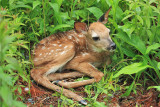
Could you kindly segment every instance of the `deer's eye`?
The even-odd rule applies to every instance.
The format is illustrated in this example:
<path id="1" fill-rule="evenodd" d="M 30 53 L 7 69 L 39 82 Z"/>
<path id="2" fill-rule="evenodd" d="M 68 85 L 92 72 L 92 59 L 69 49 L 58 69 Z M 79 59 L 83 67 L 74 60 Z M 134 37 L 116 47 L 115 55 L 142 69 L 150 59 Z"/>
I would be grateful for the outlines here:
<path id="1" fill-rule="evenodd" d="M 93 37 L 93 40 L 96 41 L 100 40 L 100 37 Z"/>

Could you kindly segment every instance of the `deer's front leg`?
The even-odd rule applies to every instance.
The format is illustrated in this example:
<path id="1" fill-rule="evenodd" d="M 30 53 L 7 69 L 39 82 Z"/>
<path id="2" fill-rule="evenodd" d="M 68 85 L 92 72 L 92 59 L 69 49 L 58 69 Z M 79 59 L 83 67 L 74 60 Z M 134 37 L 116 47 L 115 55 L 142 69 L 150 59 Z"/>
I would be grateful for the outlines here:
<path id="1" fill-rule="evenodd" d="M 93 79 L 86 80 L 75 82 L 67 82 L 59 81 L 58 84 L 66 88 L 73 88 L 85 85 L 90 84 L 94 82 L 99 82 L 104 75 L 103 73 L 98 70 L 92 65 L 89 63 L 83 63 L 79 64 L 76 64 L 78 65 L 74 64 L 77 65 L 72 68 L 74 69 L 91 77 L 93 77 Z"/>

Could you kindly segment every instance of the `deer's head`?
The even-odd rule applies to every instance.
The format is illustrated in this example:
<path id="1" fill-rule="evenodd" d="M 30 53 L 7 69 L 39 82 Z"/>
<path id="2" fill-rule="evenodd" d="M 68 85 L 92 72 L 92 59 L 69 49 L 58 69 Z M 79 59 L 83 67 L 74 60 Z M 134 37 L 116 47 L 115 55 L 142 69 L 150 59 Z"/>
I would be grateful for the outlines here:
<path id="1" fill-rule="evenodd" d="M 90 46 L 94 49 L 93 50 L 98 52 L 105 51 L 111 51 L 115 49 L 116 47 L 116 45 L 112 40 L 109 33 L 110 33 L 110 29 L 109 29 L 103 24 L 106 24 L 108 19 L 109 11 L 110 13 L 111 7 L 103 16 L 102 15 L 98 21 L 91 24 L 90 25 L 87 29 L 87 25 L 84 23 L 75 23 L 75 28 L 77 32 L 84 32 L 87 36 L 88 39 L 92 46 Z"/>

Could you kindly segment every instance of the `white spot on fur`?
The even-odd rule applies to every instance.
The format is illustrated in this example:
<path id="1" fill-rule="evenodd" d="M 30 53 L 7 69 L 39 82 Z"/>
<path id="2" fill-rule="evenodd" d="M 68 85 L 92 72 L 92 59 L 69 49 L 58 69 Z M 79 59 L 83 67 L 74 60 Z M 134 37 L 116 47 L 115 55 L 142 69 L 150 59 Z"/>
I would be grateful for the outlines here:
<path id="1" fill-rule="evenodd" d="M 60 43 L 59 47 L 63 46 L 61 45 Z"/>
<path id="2" fill-rule="evenodd" d="M 64 49 L 65 49 L 69 46 L 65 46 Z"/>
<path id="3" fill-rule="evenodd" d="M 85 56 L 89 54 L 85 52 L 86 53 L 82 53 L 82 56 Z"/>
<path id="4" fill-rule="evenodd" d="M 80 58 L 82 56 L 77 56 L 74 58 Z"/>
<path id="5" fill-rule="evenodd" d="M 67 51 L 63 51 L 62 53 L 61 51 L 61 55 L 65 54 L 66 52 Z"/>
<path id="6" fill-rule="evenodd" d="M 83 35 L 78 35 L 79 37 L 83 37 Z"/>
<path id="7" fill-rule="evenodd" d="M 68 39 L 72 39 L 72 36 L 68 36 Z"/>
<path id="8" fill-rule="evenodd" d="M 56 51 L 61 51 L 61 49 L 56 49 Z"/>
<path id="9" fill-rule="evenodd" d="M 43 51 L 46 47 L 44 46 L 42 47 Z"/>
<path id="10" fill-rule="evenodd" d="M 57 44 L 52 44 L 53 46 L 57 46 Z"/>
<path id="11" fill-rule="evenodd" d="M 41 56 L 43 54 L 41 53 L 38 55 Z"/>
<path id="12" fill-rule="evenodd" d="M 51 53 L 48 54 L 51 55 Z"/>
<path id="13" fill-rule="evenodd" d="M 76 37 L 75 36 L 75 41 L 78 43 L 80 40 Z"/>
<path id="14" fill-rule="evenodd" d="M 54 52 L 54 50 L 51 50 L 51 52 Z"/>

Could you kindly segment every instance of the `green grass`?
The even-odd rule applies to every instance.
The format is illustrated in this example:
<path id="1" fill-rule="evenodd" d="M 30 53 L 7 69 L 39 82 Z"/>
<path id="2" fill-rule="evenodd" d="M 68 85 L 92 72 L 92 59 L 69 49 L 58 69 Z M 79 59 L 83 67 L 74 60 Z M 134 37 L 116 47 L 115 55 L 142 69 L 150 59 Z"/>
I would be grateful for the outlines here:
<path id="1" fill-rule="evenodd" d="M 35 45 L 42 39 L 54 33 L 58 32 L 62 32 L 68 30 L 73 29 L 75 20 L 76 21 L 86 22 L 89 26 L 89 24 L 95 21 L 108 9 L 112 6 L 112 9 L 109 16 L 109 20 L 106 26 L 111 29 L 111 36 L 117 46 L 117 48 L 113 56 L 111 56 L 112 60 L 112 64 L 108 66 L 101 70 L 105 75 L 103 79 L 98 83 L 93 83 L 95 84 L 85 86 L 85 92 L 88 93 L 88 97 L 85 99 L 90 102 L 88 106 L 104 106 L 104 103 L 100 103 L 96 101 L 99 94 L 104 93 L 110 96 L 117 91 L 121 91 L 122 87 L 127 91 L 121 96 L 129 96 L 132 91 L 136 94 L 137 86 L 139 85 L 142 87 L 151 88 L 155 88 L 159 91 L 160 82 L 160 62 L 158 62 L 160 58 L 160 1 L 156 0 L 34 0 L 0 0 L 0 66 L 0 105 L 5 106 L 22 106 L 22 103 L 15 100 L 19 97 L 13 93 L 16 88 L 20 94 L 22 85 L 21 87 L 15 84 L 21 76 L 24 81 L 30 81 L 30 74 L 26 73 L 32 68 L 31 57 L 31 51 Z M 69 105 L 79 105 L 78 103 L 76 104 L 62 95 L 61 96 L 62 99 L 67 99 L 68 103 L 63 102 L 58 106 Z M 155 83 L 155 86 L 146 87 L 146 81 L 151 81 Z M 95 91 L 95 96 L 91 98 L 91 91 Z M 119 81 L 125 84 L 126 83 L 128 85 L 119 85 Z"/>

